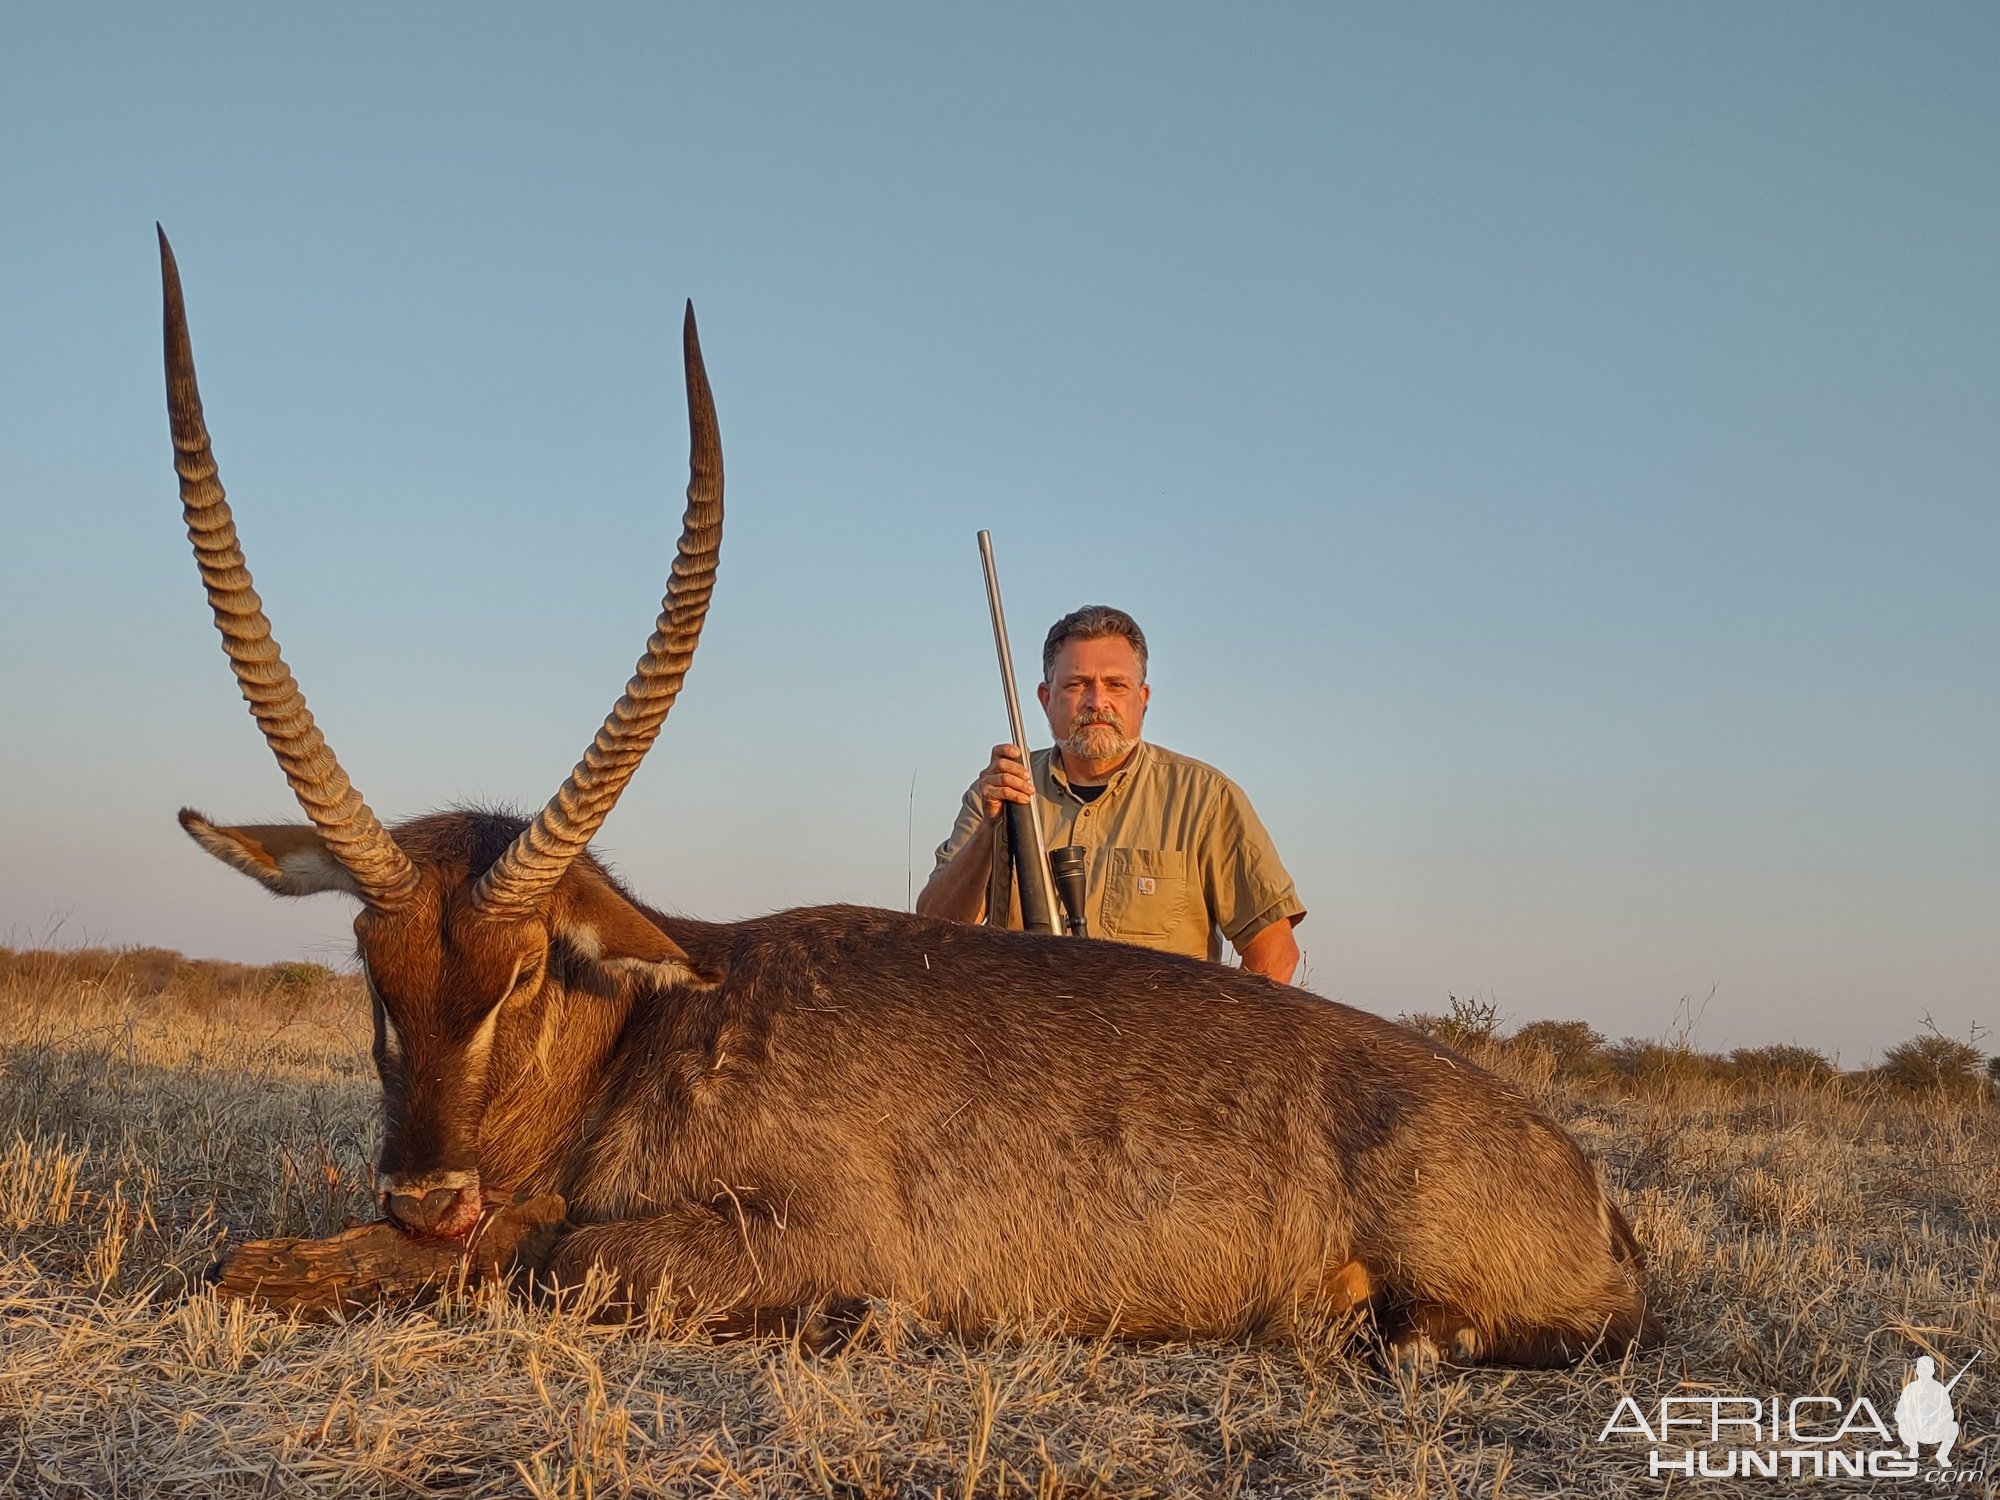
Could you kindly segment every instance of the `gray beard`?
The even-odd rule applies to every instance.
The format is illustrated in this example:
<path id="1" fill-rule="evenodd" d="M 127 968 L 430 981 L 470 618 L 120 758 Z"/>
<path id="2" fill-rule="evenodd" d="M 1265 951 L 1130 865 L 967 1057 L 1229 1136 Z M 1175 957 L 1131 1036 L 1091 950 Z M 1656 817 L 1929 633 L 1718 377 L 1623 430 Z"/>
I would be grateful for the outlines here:
<path id="1" fill-rule="evenodd" d="M 1127 737 L 1116 726 L 1101 721 L 1080 728 L 1056 744 L 1066 754 L 1081 760 L 1095 763 L 1116 760 L 1130 753 L 1140 743 L 1137 736 Z"/>

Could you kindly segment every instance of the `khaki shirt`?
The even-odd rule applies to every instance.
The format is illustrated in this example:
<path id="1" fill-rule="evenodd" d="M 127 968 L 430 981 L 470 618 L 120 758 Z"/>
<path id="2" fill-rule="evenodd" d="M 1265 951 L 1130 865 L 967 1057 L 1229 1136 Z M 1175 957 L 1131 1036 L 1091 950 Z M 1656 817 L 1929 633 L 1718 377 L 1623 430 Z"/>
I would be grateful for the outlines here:
<path id="1" fill-rule="evenodd" d="M 1262 825 L 1241 788 L 1211 766 L 1143 741 L 1093 802 L 1086 803 L 1071 790 L 1052 749 L 1032 751 L 1030 761 L 1046 849 L 1078 844 L 1086 849 L 1086 912 L 1089 934 L 1200 958 L 1219 959 L 1224 937 L 1238 950 L 1278 919 L 1296 922 L 1306 912 Z M 997 832 L 994 865 L 989 881 L 986 921 L 1016 929 L 1022 926 L 1003 819 Z M 951 835 L 936 851 L 937 866 L 944 866 L 972 836 L 984 817 L 976 786 L 968 790 Z"/>

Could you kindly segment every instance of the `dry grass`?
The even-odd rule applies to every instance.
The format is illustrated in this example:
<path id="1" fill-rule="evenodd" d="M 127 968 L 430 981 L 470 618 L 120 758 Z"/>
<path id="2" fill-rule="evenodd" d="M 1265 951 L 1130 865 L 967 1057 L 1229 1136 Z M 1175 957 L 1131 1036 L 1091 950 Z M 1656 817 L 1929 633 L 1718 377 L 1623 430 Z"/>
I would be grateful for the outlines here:
<path id="1" fill-rule="evenodd" d="M 1101 1495 L 1606 1496 L 1660 1493 L 1639 1449 L 1594 1441 L 1621 1394 L 1866 1392 L 1887 1412 L 1913 1354 L 1931 1348 L 1952 1368 L 1976 1347 L 2000 1359 L 2000 1110 L 1975 1095 L 1914 1093 L 1798 1073 L 1730 1083 L 1686 1073 L 1578 1075 L 1547 1048 L 1481 1044 L 1577 1134 L 1630 1210 L 1675 1329 L 1669 1346 L 1626 1367 L 1566 1373 L 1450 1372 L 1399 1386 L 1353 1347 L 1131 1345 L 1016 1335 L 969 1345 L 883 1309 L 845 1350 L 818 1358 L 771 1339 L 722 1343 L 664 1328 L 638 1332 L 592 1323 L 587 1306 L 557 1310 L 494 1298 L 313 1328 L 214 1300 L 201 1278 L 226 1235 L 320 1234 L 368 1215 L 375 1095 L 358 984 L 304 965 L 268 970 L 185 964 L 177 955 L 0 953 L 0 1493 L 32 1495 Z M 1987 1468 L 2000 1378 L 1978 1370 L 1958 1392 L 1964 1463 Z M 1812 1494 L 1855 1493 L 1852 1481 L 1786 1481 Z M 1695 1482 L 1689 1493 L 1747 1493 L 1739 1484 Z"/>

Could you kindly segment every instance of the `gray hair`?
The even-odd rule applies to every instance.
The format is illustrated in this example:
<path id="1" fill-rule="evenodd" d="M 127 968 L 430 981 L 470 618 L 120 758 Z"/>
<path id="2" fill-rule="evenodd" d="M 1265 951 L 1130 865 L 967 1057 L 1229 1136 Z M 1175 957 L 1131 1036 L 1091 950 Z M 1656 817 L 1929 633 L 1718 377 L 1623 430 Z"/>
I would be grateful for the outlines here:
<path id="1" fill-rule="evenodd" d="M 1049 629 L 1042 652 L 1043 682 L 1050 682 L 1055 659 L 1062 646 L 1068 641 L 1117 637 L 1128 640 L 1137 656 L 1142 683 L 1146 675 L 1148 652 L 1145 636 L 1136 621 L 1124 611 L 1106 605 L 1086 605 L 1062 617 Z"/>

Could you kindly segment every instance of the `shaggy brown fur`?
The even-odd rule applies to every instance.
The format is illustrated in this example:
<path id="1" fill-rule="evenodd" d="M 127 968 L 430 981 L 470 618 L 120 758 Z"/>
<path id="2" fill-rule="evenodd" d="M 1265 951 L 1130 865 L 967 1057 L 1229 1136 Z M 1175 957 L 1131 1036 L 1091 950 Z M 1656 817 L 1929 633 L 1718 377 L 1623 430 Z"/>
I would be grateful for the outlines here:
<path id="1" fill-rule="evenodd" d="M 969 1330 L 1024 1316 L 1133 1335 L 1277 1334 L 1372 1303 L 1404 1348 L 1507 1363 L 1558 1363 L 1653 1336 L 1637 1243 L 1571 1139 L 1508 1086 L 1451 1051 L 1388 1021 L 1246 973 L 1116 943 L 1015 934 L 859 907 L 806 908 L 724 926 L 669 916 L 640 905 L 588 858 L 572 866 L 540 920 L 496 922 L 469 907 L 469 886 L 521 829 L 520 820 L 461 811 L 417 819 L 393 831 L 424 881 L 408 910 L 357 918 L 361 952 L 381 1015 L 385 1177 L 477 1181 L 488 1198 L 520 1191 L 563 1193 L 574 1223 L 547 1266 L 559 1284 L 604 1266 L 639 1304 L 658 1296 L 755 1320 L 797 1309 L 887 1296 Z M 205 847 L 273 843 L 274 829 L 221 829 L 189 815 Z"/>

